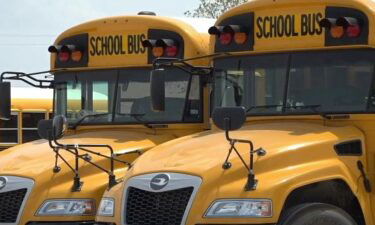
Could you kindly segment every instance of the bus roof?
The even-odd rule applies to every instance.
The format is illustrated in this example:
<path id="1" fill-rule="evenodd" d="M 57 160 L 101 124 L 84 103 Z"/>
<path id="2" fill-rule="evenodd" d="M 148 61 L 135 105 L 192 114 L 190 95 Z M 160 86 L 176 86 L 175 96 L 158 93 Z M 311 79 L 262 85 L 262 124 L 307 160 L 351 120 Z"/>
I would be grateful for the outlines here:
<path id="1" fill-rule="evenodd" d="M 202 56 L 209 54 L 209 37 L 207 33 L 208 28 L 214 24 L 214 20 L 206 19 L 182 18 L 174 18 L 158 16 L 140 15 L 133 16 L 117 16 L 98 19 L 81 24 L 69 29 L 61 34 L 54 43 L 54 46 L 71 45 L 71 42 L 78 42 L 82 45 L 85 45 L 86 57 L 86 64 L 68 63 L 64 66 L 59 65 L 56 54 L 51 54 L 51 69 L 60 68 L 110 68 L 150 66 L 155 58 L 150 51 L 142 45 L 143 41 L 149 39 L 172 39 L 178 42 L 179 49 L 179 54 L 178 58 L 190 58 Z M 199 65 L 207 65 L 209 60 L 201 60 Z"/>
<path id="2" fill-rule="evenodd" d="M 375 0 L 306 0 L 302 1 L 298 0 L 252 0 L 248 2 L 232 9 L 220 16 L 216 23 L 216 26 L 240 25 L 247 28 L 249 37 L 246 43 L 242 46 L 220 46 L 220 42 L 213 34 L 211 43 L 216 52 L 274 52 L 274 51 L 319 49 L 327 47 L 342 48 L 353 48 L 375 46 L 375 37 L 371 31 L 375 21 Z M 360 30 L 347 31 L 348 23 L 340 25 L 334 24 L 330 27 L 322 25 L 321 21 L 327 18 L 332 18 L 334 22 L 339 19 L 354 18 L 358 23 Z M 345 29 L 332 31 L 334 26 L 340 26 Z M 331 32 L 340 32 L 335 34 Z"/>

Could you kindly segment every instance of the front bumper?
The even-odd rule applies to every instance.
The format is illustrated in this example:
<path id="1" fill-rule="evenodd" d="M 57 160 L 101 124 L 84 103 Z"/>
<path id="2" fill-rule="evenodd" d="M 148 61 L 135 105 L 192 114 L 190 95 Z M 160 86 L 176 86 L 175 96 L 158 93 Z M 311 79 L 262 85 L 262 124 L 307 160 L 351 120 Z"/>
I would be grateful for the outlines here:
<path id="1" fill-rule="evenodd" d="M 25 225 L 94 225 L 96 224 L 95 221 L 80 221 L 76 222 L 78 221 L 70 222 L 66 221 L 62 222 L 55 222 L 49 221 L 47 222 L 29 222 Z"/>

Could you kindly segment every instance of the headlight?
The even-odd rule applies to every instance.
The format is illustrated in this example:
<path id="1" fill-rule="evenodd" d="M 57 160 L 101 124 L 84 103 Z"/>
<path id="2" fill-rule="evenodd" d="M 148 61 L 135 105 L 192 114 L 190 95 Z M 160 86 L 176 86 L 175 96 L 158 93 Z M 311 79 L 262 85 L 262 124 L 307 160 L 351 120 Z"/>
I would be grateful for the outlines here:
<path id="1" fill-rule="evenodd" d="M 233 200 L 220 200 L 216 201 L 211 205 L 206 214 L 205 217 L 250 217 L 252 218 L 257 217 L 261 218 L 268 217 L 272 217 L 272 200 L 254 199 L 249 199 L 237 200 Z"/>
<path id="2" fill-rule="evenodd" d="M 57 216 L 55 215 L 64 216 L 84 216 L 95 215 L 95 205 L 94 200 L 88 199 L 66 199 L 62 200 L 48 200 L 44 202 L 42 206 L 38 211 L 37 216 Z"/>
<path id="3" fill-rule="evenodd" d="M 111 198 L 103 198 L 101 201 L 97 215 L 100 216 L 114 216 L 115 202 L 115 200 Z"/>

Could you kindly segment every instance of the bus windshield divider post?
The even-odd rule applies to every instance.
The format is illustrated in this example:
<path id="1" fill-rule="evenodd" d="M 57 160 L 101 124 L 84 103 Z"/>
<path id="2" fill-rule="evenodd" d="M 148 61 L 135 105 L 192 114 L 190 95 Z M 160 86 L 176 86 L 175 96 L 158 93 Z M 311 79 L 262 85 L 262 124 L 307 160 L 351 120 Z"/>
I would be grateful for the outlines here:
<path id="1" fill-rule="evenodd" d="M 254 146 L 252 142 L 248 140 L 234 139 L 230 138 L 228 128 L 225 132 L 226 138 L 230 144 L 230 148 L 228 152 L 228 154 L 224 163 L 223 164 L 223 169 L 227 170 L 227 169 L 231 168 L 232 164 L 229 161 L 230 156 L 232 153 L 234 151 L 240 159 L 243 164 L 248 171 L 248 178 L 247 182 L 245 186 L 245 191 L 252 191 L 256 190 L 258 182 L 258 181 L 255 176 L 254 169 L 254 154 L 258 154 L 259 156 L 263 156 L 266 154 L 265 150 L 261 148 L 256 150 L 254 150 Z M 240 154 L 236 147 L 235 148 L 236 143 L 240 143 L 249 144 L 250 148 L 250 166 L 246 164 L 245 160 L 244 159 Z"/>
<path id="2" fill-rule="evenodd" d="M 72 188 L 72 192 L 80 192 L 83 185 L 79 173 L 79 159 L 84 161 L 104 172 L 108 174 L 109 178 L 108 189 L 110 189 L 118 183 L 115 176 L 114 171 L 114 161 L 122 163 L 126 165 L 130 168 L 131 164 L 130 163 L 116 158 L 112 147 L 108 145 L 78 145 L 80 144 L 72 145 L 65 145 L 57 142 L 56 138 L 49 138 L 49 144 L 50 146 L 56 154 L 55 159 L 55 165 L 53 170 L 56 174 L 62 170 L 58 165 L 58 160 L 59 158 L 71 169 L 74 174 L 74 183 Z M 97 164 L 91 161 L 91 157 L 90 154 L 93 154 L 110 160 L 110 171 Z M 61 155 L 59 151 L 61 149 L 65 150 L 75 156 L 75 168 L 73 168 L 65 158 Z M 110 150 L 111 156 L 104 155 L 98 152 L 93 151 L 88 149 L 86 149 L 91 147 L 96 148 L 106 148 Z M 80 150 L 89 153 L 81 155 L 79 153 Z M 137 152 L 131 152 L 128 154 L 134 154 Z"/>

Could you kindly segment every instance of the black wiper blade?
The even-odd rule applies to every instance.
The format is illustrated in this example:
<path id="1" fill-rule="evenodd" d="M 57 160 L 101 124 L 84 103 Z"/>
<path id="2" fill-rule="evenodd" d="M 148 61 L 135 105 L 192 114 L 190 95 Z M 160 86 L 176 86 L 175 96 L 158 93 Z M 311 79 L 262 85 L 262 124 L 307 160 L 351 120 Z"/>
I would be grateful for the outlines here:
<path id="1" fill-rule="evenodd" d="M 296 106 L 286 106 L 282 108 L 285 109 L 310 109 L 315 113 L 316 113 L 322 117 L 324 119 L 331 119 L 331 117 L 327 116 L 327 114 L 317 109 L 321 107 L 321 105 L 298 105 L 300 106 L 294 105 Z"/>
<path id="2" fill-rule="evenodd" d="M 283 105 L 263 105 L 261 106 L 253 106 L 247 109 L 246 113 L 247 111 L 247 113 L 255 109 L 267 109 L 272 108 L 283 107 Z"/>
<path id="3" fill-rule="evenodd" d="M 93 118 L 102 116 L 111 115 L 113 114 L 111 113 L 100 113 L 98 114 L 89 114 L 82 117 L 72 125 L 71 124 L 71 128 L 75 130 L 78 126 L 82 124 L 83 121 L 87 118 L 93 117 Z"/>
<path id="4" fill-rule="evenodd" d="M 153 129 L 153 126 L 148 123 L 140 118 L 141 117 L 145 116 L 147 114 L 143 113 L 125 113 L 127 114 L 121 113 L 122 114 L 117 114 L 123 116 L 128 116 L 133 118 L 142 125 L 146 127 L 147 128 Z"/>

